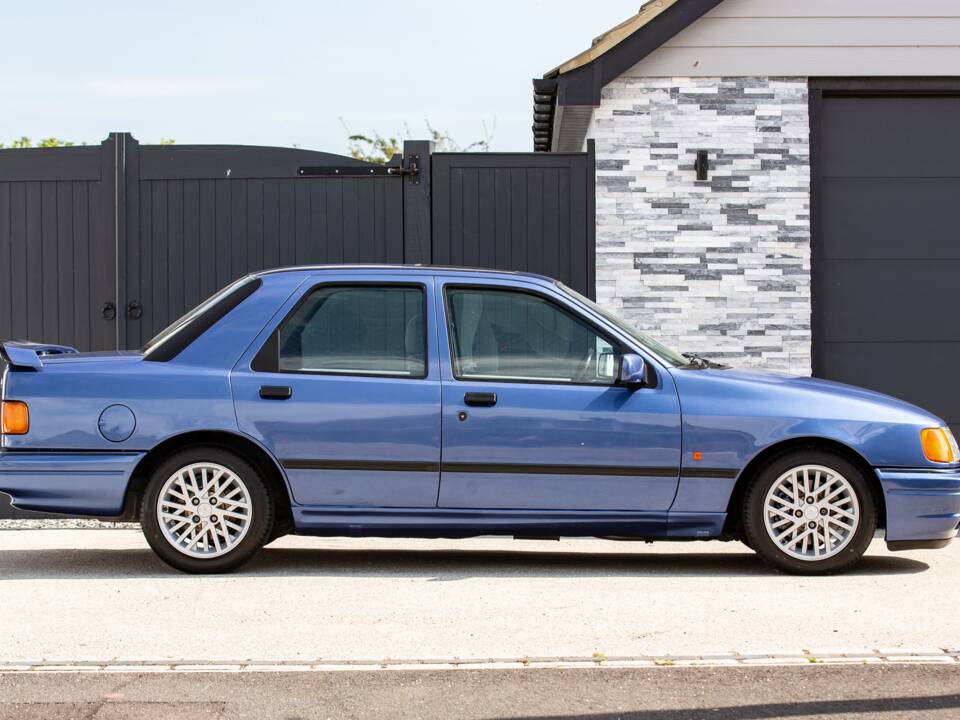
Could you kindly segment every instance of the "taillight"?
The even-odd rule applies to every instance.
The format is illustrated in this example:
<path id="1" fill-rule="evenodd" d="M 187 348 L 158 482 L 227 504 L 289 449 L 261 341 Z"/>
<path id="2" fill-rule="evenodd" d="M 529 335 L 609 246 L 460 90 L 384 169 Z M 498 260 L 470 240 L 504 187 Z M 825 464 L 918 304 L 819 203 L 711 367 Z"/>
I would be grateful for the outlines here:
<path id="1" fill-rule="evenodd" d="M 29 417 L 29 410 L 26 403 L 19 401 L 8 401 L 2 401 L 2 412 L 0 412 L 0 433 L 12 435 L 23 435 L 28 433 L 30 424 Z"/>

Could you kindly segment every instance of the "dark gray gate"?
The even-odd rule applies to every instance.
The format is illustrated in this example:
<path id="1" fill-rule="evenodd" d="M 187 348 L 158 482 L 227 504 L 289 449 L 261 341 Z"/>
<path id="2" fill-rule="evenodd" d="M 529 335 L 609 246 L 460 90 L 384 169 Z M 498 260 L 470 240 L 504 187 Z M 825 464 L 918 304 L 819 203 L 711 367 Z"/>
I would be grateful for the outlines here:
<path id="1" fill-rule="evenodd" d="M 595 282 L 594 158 L 592 142 L 588 153 L 479 153 L 433 154 L 432 159 L 433 196 L 432 201 L 432 259 L 434 263 L 535 272 L 557 278 L 593 298 Z"/>
<path id="2" fill-rule="evenodd" d="M 432 263 L 533 271 L 551 275 L 592 297 L 594 290 L 593 155 L 589 153 L 432 154 L 430 142 L 406 141 L 403 154 L 384 167 L 337 155 L 296 149 L 232 146 L 142 146 L 127 133 L 112 133 L 100 147 L 0 150 L 0 337 L 71 344 L 83 350 L 139 347 L 164 326 L 226 284 L 247 272 L 286 265 L 316 263 Z"/>
<path id="3" fill-rule="evenodd" d="M 316 152 L 277 148 L 194 146 L 139 146 L 129 141 L 127 159 L 137 164 L 127 198 L 125 339 L 119 344 L 134 348 L 228 282 L 248 272 L 280 266 L 317 263 L 401 263 L 405 261 L 403 225 L 403 178 L 380 174 L 373 176 L 344 173 L 381 172 L 380 168 L 348 158 Z M 316 172 L 335 166 L 341 174 L 299 175 L 301 167 Z"/>
<path id="4" fill-rule="evenodd" d="M 99 147 L 0 150 L 0 337 L 56 341 L 87 348 L 115 347 L 114 326 L 103 318 L 104 304 L 114 299 L 117 274 L 113 206 L 115 191 L 115 156 L 112 142 Z"/>

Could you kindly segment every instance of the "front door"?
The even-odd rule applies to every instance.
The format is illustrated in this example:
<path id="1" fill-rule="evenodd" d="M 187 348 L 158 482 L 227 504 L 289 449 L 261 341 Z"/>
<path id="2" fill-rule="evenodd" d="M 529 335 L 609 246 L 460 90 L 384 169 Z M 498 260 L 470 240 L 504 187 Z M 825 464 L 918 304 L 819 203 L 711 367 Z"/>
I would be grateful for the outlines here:
<path id="1" fill-rule="evenodd" d="M 236 368 L 232 379 L 240 429 L 261 441 L 284 466 L 296 504 L 310 506 L 399 507 L 436 507 L 439 478 L 440 448 L 440 386 L 436 355 L 436 335 L 431 302 L 432 281 L 367 282 L 359 278 L 357 282 L 320 283 L 308 288 L 286 313 L 285 319 Z"/>
<path id="2" fill-rule="evenodd" d="M 442 328 L 443 366 L 443 454 L 439 506 L 449 508 L 609 511 L 649 511 L 665 515 L 677 491 L 680 460 L 680 410 L 670 374 L 656 368 L 649 387 L 630 389 L 615 384 L 623 345 L 589 322 L 560 296 L 538 286 L 509 285 L 463 284 L 452 278 L 438 283 L 437 306 L 447 316 Z"/>

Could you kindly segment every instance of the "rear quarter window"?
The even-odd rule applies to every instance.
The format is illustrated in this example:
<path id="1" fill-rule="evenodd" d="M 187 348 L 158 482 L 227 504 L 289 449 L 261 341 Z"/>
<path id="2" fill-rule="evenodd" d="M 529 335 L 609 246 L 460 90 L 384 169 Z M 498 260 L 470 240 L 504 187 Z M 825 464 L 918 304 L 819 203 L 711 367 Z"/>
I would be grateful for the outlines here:
<path id="1" fill-rule="evenodd" d="M 152 339 L 142 350 L 144 360 L 162 362 L 172 360 L 220 320 L 262 286 L 262 279 L 248 277 L 231 284 L 177 320 Z"/>

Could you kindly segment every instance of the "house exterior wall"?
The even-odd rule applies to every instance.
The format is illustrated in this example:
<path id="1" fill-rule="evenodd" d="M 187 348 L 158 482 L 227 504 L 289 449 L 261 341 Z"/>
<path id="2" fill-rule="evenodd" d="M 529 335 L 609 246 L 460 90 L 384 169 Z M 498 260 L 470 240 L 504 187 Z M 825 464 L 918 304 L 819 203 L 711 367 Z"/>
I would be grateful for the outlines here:
<path id="1" fill-rule="evenodd" d="M 656 79 L 621 77 L 604 88 L 600 106 L 594 110 L 590 134 L 596 141 L 597 183 L 597 300 L 638 327 L 683 351 L 694 351 L 739 365 L 758 366 L 801 374 L 810 374 L 810 179 L 809 126 L 806 77 L 733 77 Z M 696 182 L 693 162 L 698 149 L 709 150 L 710 172 L 708 181 Z"/>
<path id="2" fill-rule="evenodd" d="M 900 76 L 954 75 L 960 73 L 960 3 L 955 0 L 734 0 L 725 0 L 623 74 L 627 77 L 726 76 Z"/>

